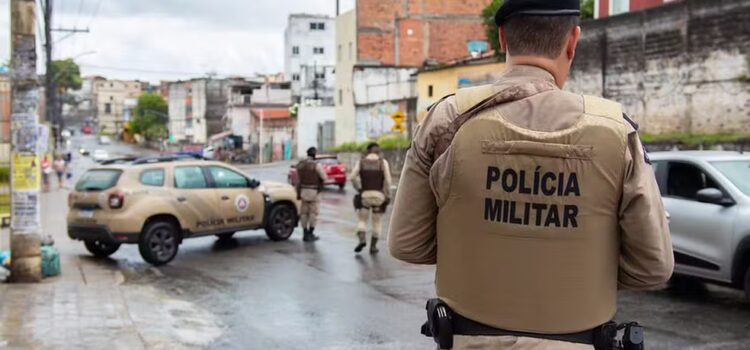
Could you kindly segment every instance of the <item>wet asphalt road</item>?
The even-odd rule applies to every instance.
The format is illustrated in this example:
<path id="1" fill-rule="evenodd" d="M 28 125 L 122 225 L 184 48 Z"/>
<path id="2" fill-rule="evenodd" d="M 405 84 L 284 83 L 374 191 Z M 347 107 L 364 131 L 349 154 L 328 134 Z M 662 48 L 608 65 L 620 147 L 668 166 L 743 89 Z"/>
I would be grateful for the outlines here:
<path id="1" fill-rule="evenodd" d="M 210 348 L 235 349 L 433 349 L 431 341 L 418 334 L 424 315 L 424 301 L 433 295 L 434 268 L 404 264 L 390 257 L 384 244 L 379 255 L 354 254 L 355 215 L 351 205 L 352 188 L 342 192 L 332 188 L 322 194 L 321 218 L 316 232 L 323 238 L 315 244 L 302 243 L 300 229 L 286 242 L 271 242 L 262 231 L 241 232 L 225 243 L 211 237 L 185 240 L 176 259 L 166 267 L 154 268 L 142 261 L 136 246 L 123 246 L 110 260 L 99 263 L 116 266 L 124 275 L 126 284 L 152 286 L 175 298 L 191 302 L 210 312 L 220 325 L 221 334 L 210 344 Z M 750 349 L 750 305 L 739 291 L 692 282 L 682 287 L 653 292 L 621 292 L 618 320 L 636 320 L 647 327 L 647 342 L 650 349 Z M 289 162 L 262 167 L 240 167 L 249 175 L 259 180 L 285 182 Z M 123 145 L 96 146 L 93 138 L 79 138 L 73 141 L 89 148 L 107 148 L 111 154 L 141 152 Z M 80 157 L 74 164 L 76 176 L 93 163 Z"/>

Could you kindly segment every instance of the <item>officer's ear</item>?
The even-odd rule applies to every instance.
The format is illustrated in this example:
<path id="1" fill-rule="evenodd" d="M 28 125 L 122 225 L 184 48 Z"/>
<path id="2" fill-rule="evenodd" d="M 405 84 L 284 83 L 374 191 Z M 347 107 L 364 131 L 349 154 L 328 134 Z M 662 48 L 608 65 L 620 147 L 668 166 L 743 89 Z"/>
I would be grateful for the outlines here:
<path id="1" fill-rule="evenodd" d="M 577 45 L 580 38 L 581 32 L 581 26 L 574 26 L 571 30 L 568 36 L 568 40 L 567 40 L 565 52 L 568 60 L 572 61 L 575 56 Z"/>
<path id="2" fill-rule="evenodd" d="M 505 38 L 504 29 L 502 26 L 499 29 L 499 40 L 501 45 L 501 49 L 502 51 L 507 53 L 507 43 Z"/>

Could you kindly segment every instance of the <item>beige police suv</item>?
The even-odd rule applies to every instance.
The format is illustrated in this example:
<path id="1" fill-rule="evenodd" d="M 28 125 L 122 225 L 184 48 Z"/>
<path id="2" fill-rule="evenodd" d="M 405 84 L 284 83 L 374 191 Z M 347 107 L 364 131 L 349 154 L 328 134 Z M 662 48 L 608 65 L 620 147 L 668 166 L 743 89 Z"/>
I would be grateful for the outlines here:
<path id="1" fill-rule="evenodd" d="M 183 239 L 214 235 L 222 239 L 230 239 L 235 232 L 263 228 L 270 239 L 276 241 L 288 240 L 297 225 L 299 206 L 294 188 L 286 184 L 260 182 L 249 178 L 236 168 L 223 163 L 176 156 L 105 162 L 82 175 L 69 197 L 68 234 L 71 239 L 83 241 L 87 249 L 97 257 L 106 257 L 116 252 L 121 244 L 137 244 L 144 260 L 154 265 L 164 265 L 174 258 Z"/>

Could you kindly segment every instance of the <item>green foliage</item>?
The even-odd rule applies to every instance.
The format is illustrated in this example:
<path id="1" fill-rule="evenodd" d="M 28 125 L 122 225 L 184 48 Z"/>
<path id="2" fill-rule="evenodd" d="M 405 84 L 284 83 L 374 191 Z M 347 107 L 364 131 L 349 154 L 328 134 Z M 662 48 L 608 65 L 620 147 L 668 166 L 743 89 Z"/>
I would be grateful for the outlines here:
<path id="1" fill-rule="evenodd" d="M 673 132 L 674 133 L 654 134 L 640 134 L 643 143 L 678 143 L 690 147 L 696 147 L 700 145 L 708 146 L 710 145 L 722 143 L 731 143 L 741 141 L 750 140 L 750 134 L 730 133 L 704 134 Z"/>
<path id="2" fill-rule="evenodd" d="M 69 89 L 78 90 L 81 88 L 82 83 L 79 66 L 71 59 L 66 59 L 64 60 L 56 60 L 52 61 L 51 74 L 53 74 L 54 79 L 58 87 L 61 91 L 65 91 Z"/>
<path id="3" fill-rule="evenodd" d="M 594 17 L 594 13 L 595 5 L 594 0 L 581 0 L 581 16 L 582 20 L 593 19 Z"/>
<path id="4" fill-rule="evenodd" d="M 130 131 L 135 134 L 140 134 L 149 139 L 162 139 L 168 137 L 168 133 L 166 125 L 168 121 L 168 106 L 165 100 L 158 93 L 144 93 L 138 99 L 134 112 L 134 117 L 129 121 Z"/>
<path id="5" fill-rule="evenodd" d="M 486 35 L 491 48 L 498 54 L 501 52 L 501 47 L 499 39 L 499 28 L 495 23 L 494 16 L 498 9 L 502 6 L 503 0 L 492 0 L 492 2 L 483 10 L 481 15 L 485 29 Z"/>
<path id="6" fill-rule="evenodd" d="M 410 141 L 407 137 L 401 136 L 390 136 L 385 136 L 375 141 L 380 145 L 381 150 L 406 149 L 410 146 Z M 367 141 L 362 143 L 352 142 L 345 143 L 328 150 L 334 152 L 341 152 L 364 153 L 367 147 L 372 141 Z"/>

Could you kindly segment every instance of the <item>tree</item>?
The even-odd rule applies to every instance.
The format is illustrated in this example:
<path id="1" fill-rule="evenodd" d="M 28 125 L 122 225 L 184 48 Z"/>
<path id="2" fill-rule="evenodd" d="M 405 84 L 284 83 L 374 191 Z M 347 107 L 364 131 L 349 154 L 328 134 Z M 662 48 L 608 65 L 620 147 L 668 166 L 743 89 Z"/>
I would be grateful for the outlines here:
<path id="1" fill-rule="evenodd" d="M 491 47 L 499 56 L 501 51 L 501 46 L 499 40 L 499 29 L 495 22 L 495 14 L 502 5 L 504 0 L 492 0 L 492 2 L 483 10 L 481 14 L 487 37 Z M 592 19 L 594 16 L 594 0 L 581 0 L 581 15 L 582 19 Z"/>
<path id="2" fill-rule="evenodd" d="M 168 121 L 168 106 L 166 102 L 159 94 L 151 92 L 142 94 L 138 99 L 134 112 L 134 116 L 129 123 L 131 131 L 136 134 L 140 134 L 152 139 L 156 139 L 166 137 L 167 133 L 166 125 Z"/>
<path id="3" fill-rule="evenodd" d="M 52 71 L 49 73 L 53 74 L 54 80 L 60 92 L 64 92 L 69 89 L 74 90 L 78 90 L 82 87 L 82 82 L 80 74 L 80 68 L 71 58 L 63 60 L 54 60 L 52 63 Z"/>

